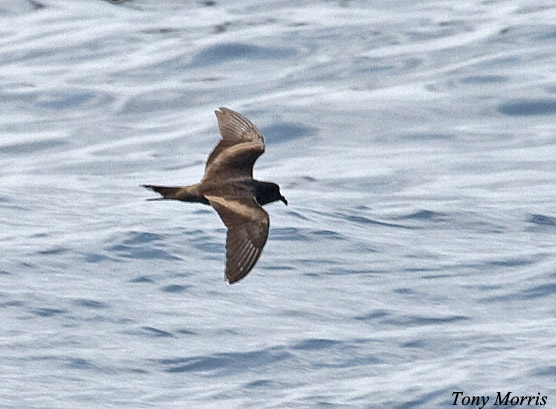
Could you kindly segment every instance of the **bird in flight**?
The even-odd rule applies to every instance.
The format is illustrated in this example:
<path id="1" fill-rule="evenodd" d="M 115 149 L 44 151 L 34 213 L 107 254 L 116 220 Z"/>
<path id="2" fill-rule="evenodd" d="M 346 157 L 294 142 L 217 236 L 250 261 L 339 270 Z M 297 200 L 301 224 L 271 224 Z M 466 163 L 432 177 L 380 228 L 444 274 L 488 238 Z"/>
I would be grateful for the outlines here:
<path id="1" fill-rule="evenodd" d="M 206 164 L 204 177 L 197 185 L 173 187 L 150 185 L 142 185 L 162 195 L 159 200 L 167 199 L 199 203 L 212 206 L 227 227 L 225 277 L 230 284 L 237 282 L 246 276 L 258 261 L 268 237 L 269 229 L 269 216 L 262 206 L 280 199 L 286 206 L 288 202 L 280 192 L 279 186 L 275 183 L 259 181 L 253 178 L 253 167 L 256 159 L 265 152 L 264 136 L 247 118 L 232 110 L 223 107 L 215 112 L 222 138 L 209 156 Z"/>

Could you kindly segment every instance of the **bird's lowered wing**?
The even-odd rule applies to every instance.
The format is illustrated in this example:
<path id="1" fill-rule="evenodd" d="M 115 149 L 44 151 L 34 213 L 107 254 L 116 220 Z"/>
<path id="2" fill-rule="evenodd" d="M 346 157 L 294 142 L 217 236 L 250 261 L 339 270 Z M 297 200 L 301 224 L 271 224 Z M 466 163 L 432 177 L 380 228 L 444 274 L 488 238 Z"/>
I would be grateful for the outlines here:
<path id="1" fill-rule="evenodd" d="M 226 241 L 226 266 L 225 270 L 226 278 L 230 284 L 238 281 L 247 275 L 257 262 L 267 240 L 269 231 L 269 215 L 256 201 L 254 197 L 248 199 L 240 197 L 234 198 L 226 198 L 214 196 L 207 196 L 209 203 L 216 210 L 228 229 Z"/>
<path id="2" fill-rule="evenodd" d="M 253 166 L 256 160 L 265 151 L 264 138 L 260 131 L 246 118 L 234 111 L 226 108 L 221 108 L 215 112 L 218 120 L 219 130 L 222 138 L 210 155 L 207 161 L 204 178 L 203 179 L 216 175 L 220 178 L 225 177 L 252 177 Z"/>

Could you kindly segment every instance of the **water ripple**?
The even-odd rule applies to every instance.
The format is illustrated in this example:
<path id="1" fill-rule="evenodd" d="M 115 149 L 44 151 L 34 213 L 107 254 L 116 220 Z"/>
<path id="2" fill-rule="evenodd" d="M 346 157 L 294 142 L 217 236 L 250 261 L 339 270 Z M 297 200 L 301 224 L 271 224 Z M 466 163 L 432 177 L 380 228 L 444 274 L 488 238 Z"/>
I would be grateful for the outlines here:
<path id="1" fill-rule="evenodd" d="M 510 101 L 500 104 L 499 111 L 503 114 L 510 116 L 529 116 L 552 115 L 556 114 L 556 99 L 525 99 L 523 100 L 518 100 Z"/>
<path id="2" fill-rule="evenodd" d="M 162 248 L 166 245 L 163 236 L 144 232 L 127 232 L 123 238 L 118 238 L 116 241 L 120 243 L 105 247 L 107 251 L 114 254 L 119 257 L 134 259 L 153 259 L 176 260 L 181 259 Z"/>
<path id="3" fill-rule="evenodd" d="M 547 216 L 538 214 L 535 214 L 531 215 L 530 220 L 533 223 L 543 225 L 556 226 L 556 219 L 552 217 Z"/>
<path id="4" fill-rule="evenodd" d="M 196 54 L 190 64 L 190 67 L 193 68 L 216 65 L 235 60 L 242 60 L 240 61 L 253 60 L 258 61 L 266 59 L 282 59 L 290 57 L 297 53 L 296 49 L 284 47 L 260 47 L 252 45 L 240 43 L 229 43 L 225 44 L 218 44 L 207 48 Z"/>
<path id="5" fill-rule="evenodd" d="M 246 352 L 230 353 L 217 353 L 209 356 L 166 359 L 159 362 L 164 365 L 166 372 L 174 373 L 189 372 L 205 372 L 222 375 L 228 374 L 230 375 L 249 371 L 253 369 L 262 369 L 266 366 L 291 358 L 291 354 L 284 351 L 280 348 L 270 348 Z"/>

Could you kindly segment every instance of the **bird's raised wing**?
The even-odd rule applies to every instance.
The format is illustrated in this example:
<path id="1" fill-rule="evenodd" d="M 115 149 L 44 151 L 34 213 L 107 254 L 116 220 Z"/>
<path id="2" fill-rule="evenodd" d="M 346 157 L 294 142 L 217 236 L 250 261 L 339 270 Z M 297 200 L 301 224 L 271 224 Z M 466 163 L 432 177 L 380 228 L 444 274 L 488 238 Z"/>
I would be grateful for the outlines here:
<path id="1" fill-rule="evenodd" d="M 218 174 L 218 178 L 235 177 L 252 177 L 253 166 L 256 160 L 265 151 L 264 138 L 260 131 L 246 118 L 234 111 L 226 108 L 221 108 L 215 112 L 218 120 L 219 130 L 222 138 L 210 155 L 207 161 L 204 178 L 202 179 Z"/>
<path id="2" fill-rule="evenodd" d="M 226 265 L 225 272 L 227 281 L 231 284 L 245 277 L 254 266 L 258 260 L 268 237 L 269 229 L 269 215 L 256 201 L 254 197 L 248 199 L 239 197 L 235 198 L 227 198 L 212 196 L 207 196 L 209 203 L 216 210 L 228 229 L 226 241 Z"/>

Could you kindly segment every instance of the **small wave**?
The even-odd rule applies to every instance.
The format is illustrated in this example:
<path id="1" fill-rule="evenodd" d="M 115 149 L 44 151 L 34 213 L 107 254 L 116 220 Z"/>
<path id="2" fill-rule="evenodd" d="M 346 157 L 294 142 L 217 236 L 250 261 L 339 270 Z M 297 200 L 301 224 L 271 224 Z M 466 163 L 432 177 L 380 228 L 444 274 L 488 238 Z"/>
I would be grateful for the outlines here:
<path id="1" fill-rule="evenodd" d="M 295 55 L 297 51 L 293 48 L 263 47 L 248 44 L 238 43 L 227 43 L 225 44 L 218 44 L 204 49 L 197 53 L 191 62 L 190 67 L 195 68 L 200 67 L 217 65 L 232 60 L 240 60 L 243 62 L 247 60 L 251 60 L 255 61 L 265 59 L 283 59 Z"/>
<path id="2" fill-rule="evenodd" d="M 518 100 L 506 102 L 499 105 L 498 109 L 500 113 L 510 116 L 531 116 L 552 115 L 556 114 L 556 99 L 524 99 L 522 100 Z"/>
<path id="3" fill-rule="evenodd" d="M 556 226 L 556 219 L 552 217 L 542 215 L 538 214 L 534 214 L 530 216 L 530 222 L 537 224 L 544 225 Z"/>
<path id="4" fill-rule="evenodd" d="M 244 352 L 222 353 L 218 353 L 207 356 L 167 359 L 159 361 L 165 368 L 165 371 L 170 373 L 183 372 L 209 372 L 221 374 L 235 374 L 243 372 L 247 372 L 253 369 L 260 369 L 270 364 L 282 361 L 292 357 L 282 347 L 271 348 Z"/>

